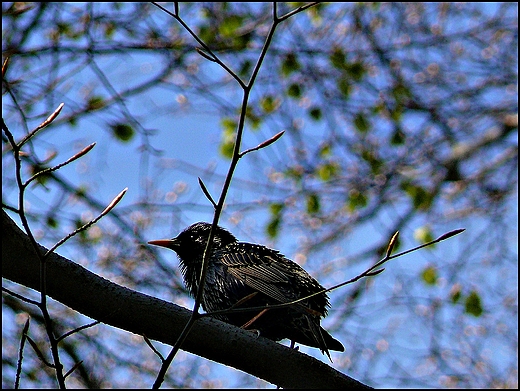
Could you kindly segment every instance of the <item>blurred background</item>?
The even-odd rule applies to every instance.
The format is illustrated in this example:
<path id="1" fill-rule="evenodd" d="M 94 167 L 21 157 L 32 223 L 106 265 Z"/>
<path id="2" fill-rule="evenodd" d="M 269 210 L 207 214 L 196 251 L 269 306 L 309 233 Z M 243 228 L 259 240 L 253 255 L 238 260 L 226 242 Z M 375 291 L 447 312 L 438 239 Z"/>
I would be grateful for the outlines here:
<path id="1" fill-rule="evenodd" d="M 393 233 L 400 230 L 399 252 L 426 242 L 454 229 L 465 228 L 466 232 L 429 248 L 390 261 L 382 274 L 330 292 L 332 307 L 322 325 L 345 346 L 345 353 L 332 352 L 334 368 L 372 387 L 518 387 L 518 12 L 515 3 L 416 3 L 340 4 L 318 4 L 279 24 L 249 99 L 242 150 L 252 148 L 284 129 L 284 136 L 269 147 L 246 155 L 238 164 L 219 224 L 242 240 L 272 246 L 302 266 L 326 287 L 348 280 L 380 260 Z M 228 73 L 196 52 L 199 43 L 172 17 L 150 3 L 3 3 L 2 8 L 2 51 L 11 60 L 3 83 L 2 118 L 19 141 L 62 103 L 66 105 L 52 125 L 40 131 L 23 149 L 23 178 L 60 163 L 95 141 L 98 145 L 83 158 L 35 181 L 26 191 L 26 209 L 31 229 L 40 243 L 48 247 L 99 214 L 124 187 L 130 188 L 121 203 L 98 224 L 67 242 L 56 251 L 117 284 L 190 308 L 194 303 L 183 286 L 175 253 L 146 245 L 147 240 L 173 237 L 194 221 L 213 221 L 213 208 L 197 185 L 200 176 L 216 201 L 220 194 L 229 166 L 242 100 L 242 89 Z M 75 334 L 60 343 L 62 361 L 68 369 L 81 359 L 84 363 L 66 380 L 70 388 L 150 388 L 161 364 L 141 337 L 102 324 Z M 271 3 L 180 3 L 180 17 L 237 76 L 247 83 L 273 20 Z M 14 385 L 20 335 L 28 315 L 32 318 L 29 333 L 50 360 L 49 347 L 38 309 L 3 293 L 2 322 L 2 387 Z M 165 387 L 273 387 L 260 379 L 181 351 L 168 371 Z M 3 132 L 2 206 L 17 223 L 18 192 L 12 150 Z M 28 346 L 24 352 L 21 387 L 56 387 L 54 375 Z M 50 299 L 50 314 L 64 333 L 92 320 Z M 3 286 L 34 300 L 38 294 L 3 278 Z M 278 16 L 297 8 L 300 3 L 279 3 Z M 299 350 L 328 362 L 318 350 L 301 346 Z M 171 347 L 156 343 L 165 356 Z M 171 2 L 162 6 L 173 11 Z"/>

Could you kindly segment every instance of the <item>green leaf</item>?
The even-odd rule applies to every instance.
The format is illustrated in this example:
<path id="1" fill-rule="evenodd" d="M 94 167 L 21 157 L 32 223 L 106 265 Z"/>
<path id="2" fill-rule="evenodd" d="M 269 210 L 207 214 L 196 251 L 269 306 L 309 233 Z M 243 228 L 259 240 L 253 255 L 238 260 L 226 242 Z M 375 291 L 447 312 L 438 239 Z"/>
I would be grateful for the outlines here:
<path id="1" fill-rule="evenodd" d="M 342 95 L 346 98 L 350 95 L 351 91 L 351 85 L 346 77 L 342 77 L 337 81 L 337 85 L 338 89 Z"/>
<path id="2" fill-rule="evenodd" d="M 31 175 L 35 175 L 41 171 L 48 169 L 45 165 L 37 163 L 36 163 L 32 165 L 31 164 L 30 169 Z M 46 184 L 49 178 L 51 178 L 51 174 L 49 173 L 39 175 L 36 179 L 36 181 L 42 185 Z"/>
<path id="3" fill-rule="evenodd" d="M 201 40 L 205 42 L 208 46 L 211 46 L 215 41 L 217 36 L 216 31 L 206 24 L 205 24 L 200 25 L 200 26 L 197 34 Z"/>
<path id="4" fill-rule="evenodd" d="M 87 110 L 97 110 L 102 108 L 105 106 L 105 102 L 103 98 L 99 96 L 91 96 L 87 102 Z"/>
<path id="5" fill-rule="evenodd" d="M 370 124 L 369 122 L 363 113 L 359 113 L 355 116 L 354 120 L 354 124 L 357 130 L 361 133 L 366 133 L 370 128 Z"/>
<path id="6" fill-rule="evenodd" d="M 60 35 L 70 36 L 72 31 L 71 25 L 69 23 L 61 22 L 57 22 L 56 24 L 57 30 Z"/>
<path id="7" fill-rule="evenodd" d="M 424 282 L 428 285 L 435 285 L 437 281 L 438 277 L 436 268 L 432 266 L 429 266 L 423 270 L 422 275 L 421 275 Z"/>
<path id="8" fill-rule="evenodd" d="M 456 304 L 460 299 L 462 295 L 461 292 L 461 285 L 457 283 L 452 286 L 450 293 L 450 297 L 453 304 Z"/>
<path id="9" fill-rule="evenodd" d="M 316 121 L 320 120 L 322 117 L 322 112 L 320 108 L 318 107 L 311 107 L 308 112 L 311 118 Z"/>
<path id="10" fill-rule="evenodd" d="M 320 208 L 320 203 L 319 196 L 315 193 L 311 193 L 307 198 L 307 213 L 311 214 L 315 214 L 319 212 Z"/>
<path id="11" fill-rule="evenodd" d="M 250 72 L 253 64 L 252 63 L 250 60 L 245 60 L 241 65 L 239 71 L 238 70 L 239 75 L 243 76 L 243 77 L 251 75 L 250 74 Z"/>
<path id="12" fill-rule="evenodd" d="M 294 83 L 290 85 L 287 91 L 288 96 L 294 98 L 300 98 L 302 95 L 302 90 L 299 84 Z"/>
<path id="13" fill-rule="evenodd" d="M 269 207 L 270 211 L 272 215 L 276 216 L 280 214 L 284 207 L 284 204 L 282 203 L 272 203 Z"/>
<path id="14" fill-rule="evenodd" d="M 282 75 L 286 77 L 290 75 L 292 73 L 300 69 L 301 67 L 299 63 L 295 54 L 294 53 L 290 53 L 285 56 L 285 57 L 282 63 L 281 71 Z"/>
<path id="15" fill-rule="evenodd" d="M 476 291 L 472 291 L 466 299 L 465 304 L 465 312 L 472 315 L 476 317 L 480 317 L 483 312 L 483 309 L 480 296 Z"/>
<path id="16" fill-rule="evenodd" d="M 285 176 L 289 178 L 293 179 L 297 182 L 299 182 L 302 180 L 303 176 L 303 170 L 298 166 L 294 167 L 289 167 L 285 172 Z"/>
<path id="17" fill-rule="evenodd" d="M 410 90 L 404 85 L 400 83 L 396 85 L 395 85 L 393 89 L 392 90 L 392 94 L 397 103 L 402 103 L 408 101 L 411 97 L 412 96 Z"/>
<path id="18" fill-rule="evenodd" d="M 227 117 L 226 117 L 221 120 L 221 126 L 224 132 L 228 134 L 235 132 L 236 129 L 238 125 L 236 121 L 234 119 Z"/>
<path id="19" fill-rule="evenodd" d="M 282 203 L 272 203 L 269 207 L 272 217 L 268 224 L 266 228 L 267 233 L 270 238 L 275 238 L 278 234 L 281 221 L 282 217 L 282 212 L 285 205 Z"/>
<path id="20" fill-rule="evenodd" d="M 262 115 L 258 114 L 254 109 L 252 106 L 248 105 L 246 109 L 246 119 L 250 125 L 250 129 L 253 130 L 257 130 L 260 126 L 262 122 Z M 279 101 L 278 104 L 279 106 Z"/>
<path id="21" fill-rule="evenodd" d="M 75 116 L 72 116 L 68 117 L 67 121 L 72 127 L 76 127 L 77 125 L 77 117 Z"/>
<path id="22" fill-rule="evenodd" d="M 111 130 L 116 139 L 123 142 L 127 142 L 131 140 L 134 136 L 135 135 L 135 131 L 131 125 L 124 123 L 116 123 L 110 125 Z"/>
<path id="23" fill-rule="evenodd" d="M 394 130 L 391 137 L 390 143 L 393 145 L 403 145 L 405 142 L 406 136 L 399 126 L 398 128 L 394 129 Z"/>
<path id="24" fill-rule="evenodd" d="M 422 226 L 424 227 L 417 228 L 414 232 L 414 237 L 419 243 L 423 244 L 434 240 L 433 234 L 432 233 L 430 227 L 426 226 Z"/>
<path id="25" fill-rule="evenodd" d="M 219 24 L 220 33 L 225 37 L 230 38 L 234 38 L 236 34 L 235 34 L 238 29 L 242 26 L 243 17 L 234 14 L 227 17 Z"/>
<path id="26" fill-rule="evenodd" d="M 319 156 L 322 158 L 326 158 L 330 156 L 332 151 L 331 145 L 328 143 L 326 143 L 322 145 L 319 150 Z"/>
<path id="27" fill-rule="evenodd" d="M 274 111 L 278 108 L 280 104 L 280 100 L 275 98 L 271 95 L 268 95 L 261 99 L 260 106 L 265 113 L 270 113 Z"/>
<path id="28" fill-rule="evenodd" d="M 48 216 L 46 219 L 46 225 L 51 228 L 57 228 L 59 225 L 59 220 L 52 216 Z"/>
<path id="29" fill-rule="evenodd" d="M 220 152 L 223 157 L 230 159 L 232 158 L 234 149 L 234 142 L 232 141 L 225 141 L 220 144 Z"/>
<path id="30" fill-rule="evenodd" d="M 88 243 L 89 241 L 87 234 L 87 230 L 81 230 L 76 236 L 78 239 L 80 243 Z M 74 221 L 75 229 L 79 229 L 80 228 L 85 224 L 80 218 L 76 218 Z"/>
<path id="31" fill-rule="evenodd" d="M 404 182 L 401 186 L 404 191 L 409 195 L 412 200 L 415 209 L 422 210 L 427 210 L 430 208 L 433 201 L 433 196 L 426 190 L 420 186 L 412 184 L 408 182 Z"/>
<path id="32" fill-rule="evenodd" d="M 276 217 L 272 218 L 268 225 L 266 230 L 269 237 L 271 238 L 275 238 L 278 234 L 281 221 L 281 217 Z"/>
<path id="33" fill-rule="evenodd" d="M 234 148 L 235 144 L 235 134 L 234 132 L 231 134 L 225 134 L 224 132 L 220 146 L 220 152 L 223 157 L 230 159 L 233 157 Z"/>
<path id="34" fill-rule="evenodd" d="M 364 160 L 368 162 L 371 168 L 371 170 L 374 175 L 379 174 L 380 170 L 383 165 L 383 163 L 376 155 L 375 151 L 371 151 L 371 150 L 366 149 L 362 151 L 361 156 Z"/>
<path id="35" fill-rule="evenodd" d="M 329 180 L 337 174 L 338 170 L 338 166 L 336 163 L 330 162 L 326 162 L 328 163 L 323 164 L 318 167 L 318 172 L 317 172 L 320 179 L 324 181 L 328 181 Z"/>
<path id="36" fill-rule="evenodd" d="M 329 57 L 331 64 L 334 68 L 343 70 L 345 67 L 346 60 L 345 59 L 345 54 L 341 48 L 336 47 L 333 51 Z"/>
<path id="37" fill-rule="evenodd" d="M 350 212 L 354 212 L 357 209 L 365 207 L 368 204 L 368 200 L 366 196 L 360 192 L 356 190 L 352 190 L 349 192 L 349 196 L 347 204 L 347 208 Z"/>
<path id="38" fill-rule="evenodd" d="M 110 21 L 105 23 L 101 26 L 104 28 L 104 34 L 106 39 L 112 39 L 116 31 L 117 27 L 116 23 L 114 21 Z"/>
<path id="39" fill-rule="evenodd" d="M 220 146 L 219 149 L 222 156 L 226 158 L 231 159 L 233 155 L 236 133 L 237 122 L 231 118 L 226 117 L 221 120 L 221 126 L 223 129 Z"/>
<path id="40" fill-rule="evenodd" d="M 346 70 L 349 77 L 355 81 L 361 81 L 366 72 L 366 69 L 362 62 L 355 62 L 346 66 Z"/>

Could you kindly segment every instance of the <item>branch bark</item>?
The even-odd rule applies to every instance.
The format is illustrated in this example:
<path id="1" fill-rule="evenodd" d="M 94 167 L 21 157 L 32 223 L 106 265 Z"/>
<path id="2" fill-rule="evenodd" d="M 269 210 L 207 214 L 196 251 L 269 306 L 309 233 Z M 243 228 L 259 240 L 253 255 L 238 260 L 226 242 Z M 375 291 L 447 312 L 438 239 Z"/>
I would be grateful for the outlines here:
<path id="1" fill-rule="evenodd" d="M 191 315 L 190 311 L 181 307 L 118 285 L 91 272 L 74 262 L 55 253 L 51 253 L 47 261 L 47 292 L 50 297 L 85 315 L 109 325 L 168 344 L 173 345 Z M 183 344 L 182 349 L 205 358 L 230 366 L 285 388 L 370 388 L 365 385 L 339 372 L 320 361 L 302 353 L 249 332 L 208 317 L 204 317 L 196 321 L 192 330 Z M 2 276 L 16 283 L 38 290 L 40 285 L 39 276 L 39 260 L 26 234 L 22 232 L 6 212 L 2 209 Z M 47 251 L 42 245 L 43 253 Z"/>

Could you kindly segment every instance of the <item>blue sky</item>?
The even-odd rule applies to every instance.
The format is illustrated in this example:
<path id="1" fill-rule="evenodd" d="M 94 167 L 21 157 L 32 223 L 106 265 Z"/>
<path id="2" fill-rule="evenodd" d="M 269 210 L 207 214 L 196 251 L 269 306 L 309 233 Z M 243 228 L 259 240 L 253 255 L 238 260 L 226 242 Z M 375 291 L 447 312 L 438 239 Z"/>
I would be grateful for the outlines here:
<path id="1" fill-rule="evenodd" d="M 93 196 L 99 201 L 106 204 L 124 188 L 128 186 L 128 192 L 116 209 L 130 214 L 132 206 L 144 198 L 146 181 L 151 181 L 162 196 L 157 199 L 166 205 L 169 201 L 167 193 L 184 182 L 188 188 L 171 206 L 171 220 L 164 216 L 146 230 L 147 240 L 176 236 L 175 213 L 180 213 L 187 222 L 212 221 L 212 208 L 200 190 L 197 176 L 202 177 L 214 198 L 218 199 L 223 181 L 197 169 L 187 172 L 175 164 L 188 163 L 200 168 L 215 167 L 215 174 L 226 175 L 230 162 L 219 155 L 222 115 L 215 110 L 209 99 L 193 98 L 194 86 L 185 85 L 180 75 L 177 83 L 184 86 L 186 93 L 159 88 L 125 102 L 126 108 L 144 128 L 129 144 L 123 144 L 107 132 L 107 125 L 122 118 L 119 112 L 97 112 L 73 126 L 58 123 L 44 130 L 35 147 L 40 157 L 53 150 L 59 153 L 52 163 L 63 162 L 86 145 L 96 141 L 96 146 L 86 157 L 60 170 L 59 174 L 76 184 L 88 183 Z M 402 250 L 418 245 L 413 235 L 416 229 L 429 224 L 435 227 L 435 237 L 456 228 L 467 228 L 465 233 L 425 250 L 393 260 L 387 266 L 385 272 L 375 278 L 366 287 L 367 293 L 356 305 L 356 313 L 344 325 L 335 315 L 335 310 L 340 308 L 350 289 L 340 289 L 330 294 L 334 306 L 323 324 L 343 332 L 347 354 L 332 353 L 335 364 L 338 368 L 348 359 L 366 361 L 353 376 L 361 380 L 372 371 L 371 378 L 384 378 L 389 370 L 388 356 L 371 362 L 370 355 L 377 351 L 376 342 L 386 340 L 393 326 L 399 328 L 399 334 L 387 350 L 390 357 L 401 356 L 403 367 L 410 368 L 425 358 L 416 356 L 416 348 L 431 342 L 421 334 L 430 318 L 419 316 L 433 297 L 446 298 L 453 281 L 440 280 L 436 286 L 419 288 L 416 282 L 423 268 L 432 263 L 441 271 L 454 267 L 467 268 L 467 286 L 477 289 L 479 280 L 498 288 L 486 296 L 485 308 L 489 311 L 503 299 L 501 293 L 503 281 L 514 284 L 512 277 L 517 275 L 517 269 L 509 270 L 510 264 L 494 269 L 478 268 L 488 262 L 474 254 L 475 247 L 481 246 L 484 255 L 492 244 L 480 242 L 492 226 L 486 217 L 444 221 L 428 221 L 419 215 L 401 231 Z M 331 286 L 355 275 L 367 267 L 356 259 L 366 248 L 385 239 L 382 234 L 402 212 L 392 206 L 383 210 L 378 218 L 358 227 L 356 231 L 327 251 L 315 254 L 307 265 L 326 264 L 333 270 L 322 283 Z M 92 92 L 106 91 L 97 76 L 86 66 L 61 64 L 58 74 L 67 74 L 74 68 L 73 77 L 68 77 L 53 96 L 41 103 L 41 117 L 28 119 L 29 127 L 34 127 L 62 101 L 66 104 L 59 119 L 73 112 L 80 99 Z M 278 249 L 292 259 L 298 254 L 303 236 L 297 229 L 283 231 L 283 240 L 269 240 L 262 229 L 269 216 L 261 209 L 249 210 L 241 223 L 254 229 L 235 226 L 229 221 L 233 209 L 229 208 L 222 217 L 221 225 L 229 227 L 240 240 L 267 244 Z M 96 61 L 99 68 L 106 74 L 108 81 L 119 88 L 135 85 L 145 80 L 158 69 L 155 56 L 131 54 L 127 56 L 106 57 Z M 275 160 L 284 157 L 284 135 L 278 144 L 246 156 L 239 162 L 235 175 L 236 186 L 232 186 L 227 199 L 232 203 L 250 201 L 270 193 L 270 189 L 248 189 L 240 185 L 240 180 L 267 176 L 269 171 L 260 169 L 255 159 Z M 230 379 L 221 386 L 241 385 L 241 377 L 232 370 L 210 366 L 205 360 L 199 359 L 201 379 Z M 255 132 L 246 129 L 242 150 L 252 147 L 281 130 L 268 122 Z M 55 200 L 56 190 L 30 188 L 27 200 L 31 208 L 45 208 Z M 502 339 L 489 339 L 485 342 L 493 364 L 498 366 L 509 361 L 509 353 Z M 226 86 L 212 91 L 216 96 L 239 106 L 240 96 L 238 86 L 232 80 Z M 44 62 L 25 78 L 28 83 L 40 84 L 46 82 L 45 72 L 52 68 L 52 62 Z M 13 113 L 4 111 L 4 116 L 18 140 L 23 133 Z M 302 131 L 318 140 L 321 136 L 322 129 L 307 121 Z M 441 315 L 462 322 L 456 306 L 445 306 Z M 367 339 L 375 341 L 372 351 L 367 347 L 359 357 L 352 357 L 352 352 Z M 504 243 L 517 243 L 508 250 L 518 255 L 518 233 L 509 230 L 510 237 L 504 238 Z M 178 266 L 174 253 L 165 251 L 159 255 L 172 267 Z M 74 259 L 76 247 L 69 243 L 57 252 Z M 516 193 L 508 203 L 513 219 L 518 222 Z M 160 157 L 143 154 L 140 147 L 147 144 L 160 153 Z M 399 302 L 412 289 L 417 300 L 412 303 Z M 43 245 L 52 245 L 57 239 L 51 235 L 39 237 Z M 16 192 L 3 192 L 4 200 L 15 204 Z M 214 65 L 204 68 L 204 74 L 216 77 L 218 73 Z M 326 361 L 316 350 L 299 347 L 303 351 Z M 147 292 L 171 301 L 169 292 Z M 413 385 L 430 387 L 432 383 L 421 383 L 422 371 Z M 397 303 L 395 313 L 384 310 L 389 302 Z M 473 23 L 469 15 L 453 28 Z M 71 210 L 63 211 L 68 217 L 77 212 L 78 205 L 71 205 Z M 95 271 L 103 275 L 103 268 L 89 260 Z M 482 7 L 496 12 L 497 5 L 487 4 Z M 409 126 L 413 129 L 417 124 L 416 118 L 411 116 Z M 23 75 L 23 70 L 12 68 L 13 75 Z M 397 381 L 384 384 L 389 387 L 403 385 Z M 183 98 L 188 99 L 184 109 L 178 109 Z M 188 306 L 192 304 L 183 297 L 178 302 Z M 37 35 L 31 45 L 40 45 Z M 366 315 L 371 321 L 367 324 L 361 315 Z M 419 315 L 415 319 L 408 316 L 413 312 Z M 494 327 L 484 320 L 485 327 Z M 464 258 L 470 252 L 471 259 Z"/>

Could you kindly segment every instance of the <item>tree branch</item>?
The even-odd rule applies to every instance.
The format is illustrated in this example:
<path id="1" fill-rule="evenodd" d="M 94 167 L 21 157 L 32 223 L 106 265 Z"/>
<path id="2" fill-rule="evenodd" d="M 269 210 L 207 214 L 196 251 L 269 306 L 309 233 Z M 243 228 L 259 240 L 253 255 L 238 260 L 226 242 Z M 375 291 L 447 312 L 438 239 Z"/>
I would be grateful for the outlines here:
<path id="1" fill-rule="evenodd" d="M 47 259 L 47 292 L 50 297 L 83 314 L 106 324 L 168 344 L 174 344 L 191 315 L 189 310 L 115 284 L 89 271 L 77 264 L 55 253 L 51 253 Z M 304 354 L 247 331 L 210 318 L 204 318 L 196 322 L 182 346 L 184 350 L 200 356 L 238 369 L 285 388 L 369 388 L 361 383 L 337 371 L 320 361 Z M 26 234 L 22 232 L 3 210 L 2 213 L 2 277 L 36 290 L 40 288 L 39 273 L 39 259 Z M 47 249 L 40 245 L 40 252 L 46 253 Z M 276 357 L 276 365 L 273 365 L 273 357 Z"/>

